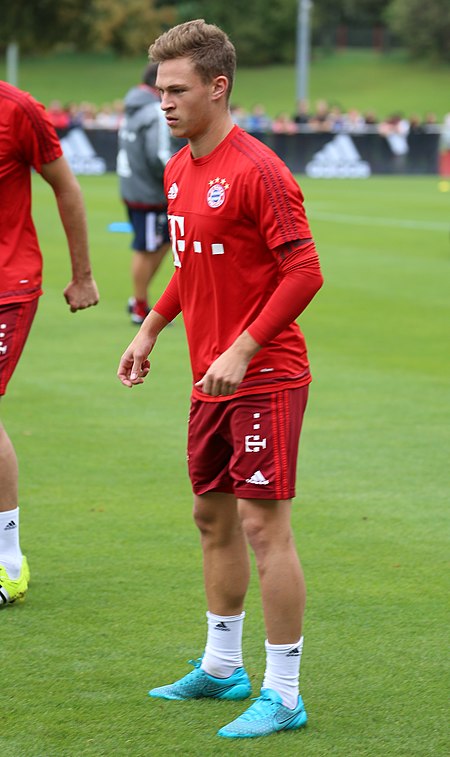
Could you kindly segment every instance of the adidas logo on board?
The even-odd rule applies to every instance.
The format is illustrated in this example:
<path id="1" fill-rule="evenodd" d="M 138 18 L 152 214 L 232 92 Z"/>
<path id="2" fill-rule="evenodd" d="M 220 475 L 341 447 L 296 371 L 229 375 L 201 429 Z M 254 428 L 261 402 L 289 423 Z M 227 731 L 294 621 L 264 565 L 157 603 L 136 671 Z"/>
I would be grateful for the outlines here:
<path id="1" fill-rule="evenodd" d="M 369 163 L 361 158 L 350 136 L 346 134 L 339 134 L 330 141 L 320 150 L 313 156 L 312 160 L 308 162 L 305 169 L 308 176 L 314 178 L 366 178 L 370 176 L 371 172 Z"/>
<path id="2" fill-rule="evenodd" d="M 101 157 L 97 155 L 85 132 L 80 128 L 72 128 L 61 140 L 61 145 L 66 159 L 75 174 L 92 175 L 100 175 L 106 173 L 106 161 Z"/>

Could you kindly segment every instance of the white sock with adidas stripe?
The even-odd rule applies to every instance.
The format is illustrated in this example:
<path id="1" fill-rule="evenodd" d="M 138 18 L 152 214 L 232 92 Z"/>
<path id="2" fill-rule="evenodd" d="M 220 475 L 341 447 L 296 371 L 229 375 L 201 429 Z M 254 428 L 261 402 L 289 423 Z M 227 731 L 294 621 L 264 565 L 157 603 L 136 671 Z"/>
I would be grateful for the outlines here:
<path id="1" fill-rule="evenodd" d="M 15 580 L 19 577 L 21 569 L 22 559 L 22 554 L 19 543 L 19 507 L 12 510 L 4 511 L 0 511 L 0 563 L 6 570 L 10 579 Z"/>
<path id="2" fill-rule="evenodd" d="M 206 615 L 208 620 L 208 628 L 207 641 L 201 667 L 207 674 L 220 678 L 226 678 L 233 674 L 236 669 L 243 666 L 242 647 L 242 636 L 245 611 L 237 616 L 218 616 L 208 611 Z"/>
<path id="3" fill-rule="evenodd" d="M 299 693 L 299 685 L 300 665 L 303 646 L 303 635 L 297 644 L 275 645 L 271 644 L 266 640 L 265 644 L 266 650 L 266 668 L 264 680 L 262 688 L 267 688 L 275 690 L 282 698 L 283 704 L 290 709 L 294 709 L 297 705 Z"/>

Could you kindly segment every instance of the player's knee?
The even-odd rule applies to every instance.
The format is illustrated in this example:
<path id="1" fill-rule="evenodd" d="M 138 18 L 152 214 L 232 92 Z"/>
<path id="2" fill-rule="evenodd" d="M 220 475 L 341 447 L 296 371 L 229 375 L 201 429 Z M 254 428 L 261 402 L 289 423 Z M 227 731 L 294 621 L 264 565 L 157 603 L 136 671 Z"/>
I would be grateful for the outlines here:
<path id="1" fill-rule="evenodd" d="M 293 547 L 293 540 L 291 528 L 275 528 L 273 523 L 254 513 L 253 514 L 242 517 L 242 526 L 247 540 L 254 554 L 259 565 L 264 564 L 266 558 L 272 554 L 281 552 L 287 554 Z"/>
<path id="2" fill-rule="evenodd" d="M 219 521 L 213 510 L 204 507 L 198 502 L 194 502 L 193 517 L 195 524 L 202 535 L 212 535 L 219 530 Z"/>
<path id="3" fill-rule="evenodd" d="M 246 538 L 256 557 L 262 557 L 266 554 L 270 547 L 271 539 L 270 529 L 268 529 L 263 519 L 258 518 L 255 514 L 245 516 L 242 521 L 242 525 Z"/>
<path id="4" fill-rule="evenodd" d="M 193 516 L 194 521 L 200 533 L 203 547 L 212 548 L 223 548 L 228 546 L 234 542 L 236 538 L 242 537 L 242 533 L 238 519 L 234 521 L 227 519 L 220 515 L 220 511 L 216 508 L 212 509 L 194 505 Z"/>

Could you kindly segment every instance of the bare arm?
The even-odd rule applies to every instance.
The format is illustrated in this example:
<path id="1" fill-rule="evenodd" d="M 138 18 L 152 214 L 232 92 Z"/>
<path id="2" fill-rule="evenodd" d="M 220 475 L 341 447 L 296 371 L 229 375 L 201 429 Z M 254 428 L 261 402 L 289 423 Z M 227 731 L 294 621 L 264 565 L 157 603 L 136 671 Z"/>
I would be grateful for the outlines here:
<path id="1" fill-rule="evenodd" d="M 72 312 L 98 304 L 99 297 L 96 284 L 92 277 L 89 254 L 86 214 L 82 193 L 79 184 L 63 156 L 53 161 L 42 166 L 42 176 L 51 186 L 55 195 L 59 213 L 66 237 L 70 255 L 72 272 L 72 279 L 64 291 L 64 296 Z"/>

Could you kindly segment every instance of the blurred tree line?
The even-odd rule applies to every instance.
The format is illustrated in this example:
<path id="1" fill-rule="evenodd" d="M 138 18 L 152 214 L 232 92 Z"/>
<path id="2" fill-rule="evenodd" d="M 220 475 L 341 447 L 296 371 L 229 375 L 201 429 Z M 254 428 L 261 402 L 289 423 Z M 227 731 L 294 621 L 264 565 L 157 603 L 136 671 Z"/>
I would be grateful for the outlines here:
<path id="1" fill-rule="evenodd" d="M 82 51 L 110 50 L 119 55 L 140 55 L 160 33 L 174 24 L 198 17 L 219 25 L 228 32 L 236 46 L 240 63 L 247 66 L 274 63 L 293 63 L 295 58 L 297 11 L 298 0 L 218 0 L 92 0 L 0 0 L 0 47 L 4 49 L 10 42 L 16 42 L 24 53 L 70 48 Z M 337 29 L 383 29 L 394 35 L 412 56 L 432 58 L 441 61 L 450 61 L 450 0 L 313 0 L 312 21 L 312 47 L 333 46 Z"/>

